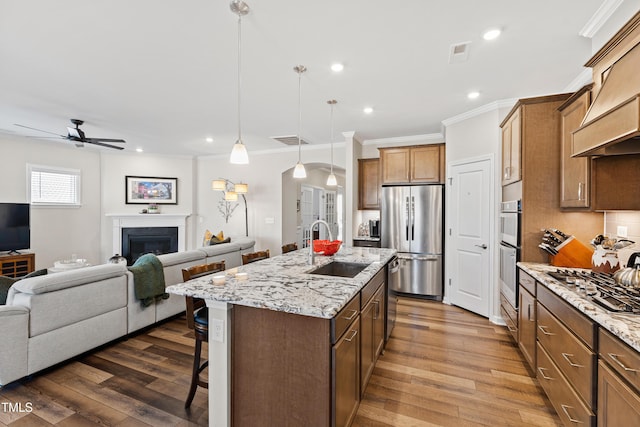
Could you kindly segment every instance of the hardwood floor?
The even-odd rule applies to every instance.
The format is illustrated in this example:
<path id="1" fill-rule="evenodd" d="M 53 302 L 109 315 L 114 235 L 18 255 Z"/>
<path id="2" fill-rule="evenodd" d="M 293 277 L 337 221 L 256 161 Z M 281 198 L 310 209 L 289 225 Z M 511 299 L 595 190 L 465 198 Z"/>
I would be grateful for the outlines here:
<path id="1" fill-rule="evenodd" d="M 353 426 L 555 426 L 561 423 L 535 379 L 530 377 L 520 354 L 503 327 L 491 324 L 488 320 L 458 308 L 424 300 L 400 298 L 397 323 L 384 355 L 378 361 Z M 183 405 L 189 386 L 193 347 L 193 339 L 183 316 L 34 376 L 0 389 L 0 426 L 73 426 L 96 425 L 121 426 L 183 426 L 208 425 L 207 391 L 199 388 L 190 411 L 184 410 Z"/>

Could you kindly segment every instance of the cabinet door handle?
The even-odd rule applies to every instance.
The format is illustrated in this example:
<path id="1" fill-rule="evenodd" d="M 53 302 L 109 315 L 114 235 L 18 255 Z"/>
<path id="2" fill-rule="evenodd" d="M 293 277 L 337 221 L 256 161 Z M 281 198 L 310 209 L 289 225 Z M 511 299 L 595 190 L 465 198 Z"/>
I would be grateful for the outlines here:
<path id="1" fill-rule="evenodd" d="M 632 368 L 630 368 L 625 365 L 618 359 L 619 355 L 608 353 L 608 356 L 615 362 L 623 369 L 628 372 L 640 372 L 640 370 Z"/>
<path id="2" fill-rule="evenodd" d="M 531 321 L 531 306 L 529 303 L 527 307 L 528 308 L 527 312 L 528 310 L 527 317 L 528 315 L 528 320 Z"/>
<path id="3" fill-rule="evenodd" d="M 352 333 L 352 334 L 349 338 L 345 338 L 345 341 L 352 342 L 353 338 L 354 339 L 358 332 L 357 330 L 353 330 Z"/>
<path id="4" fill-rule="evenodd" d="M 357 315 L 358 311 L 356 310 L 352 310 L 351 309 L 352 313 L 350 316 L 346 317 L 343 317 L 347 320 L 351 320 Z"/>
<path id="5" fill-rule="evenodd" d="M 566 416 L 567 416 L 572 423 L 580 424 L 583 423 L 582 421 L 575 419 L 569 414 L 568 410 L 569 408 L 573 409 L 572 407 L 563 404 L 561 407 Z"/>
<path id="6" fill-rule="evenodd" d="M 376 305 L 374 313 L 374 320 L 376 320 L 379 318 L 380 312 L 380 301 L 376 300 L 372 302 Z"/>
<path id="7" fill-rule="evenodd" d="M 554 378 L 550 377 L 546 375 L 545 375 L 544 371 L 548 370 L 546 368 L 538 367 L 538 371 L 539 371 L 543 379 L 548 380 L 554 380 Z"/>
<path id="8" fill-rule="evenodd" d="M 542 325 L 538 325 L 538 329 L 540 329 L 544 335 L 551 336 L 557 335 L 556 334 L 546 331 L 547 326 Z"/>
<path id="9" fill-rule="evenodd" d="M 509 179 L 511 176 L 511 167 L 505 167 L 504 170 L 504 179 Z"/>
<path id="10" fill-rule="evenodd" d="M 570 358 L 575 356 L 572 354 L 565 353 L 561 353 L 564 359 L 573 367 L 583 368 L 585 366 L 583 365 L 577 364 L 571 361 Z"/>
<path id="11" fill-rule="evenodd" d="M 584 183 L 580 182 L 578 184 L 578 200 L 580 201 L 584 200 L 583 197 L 583 191 Z"/>

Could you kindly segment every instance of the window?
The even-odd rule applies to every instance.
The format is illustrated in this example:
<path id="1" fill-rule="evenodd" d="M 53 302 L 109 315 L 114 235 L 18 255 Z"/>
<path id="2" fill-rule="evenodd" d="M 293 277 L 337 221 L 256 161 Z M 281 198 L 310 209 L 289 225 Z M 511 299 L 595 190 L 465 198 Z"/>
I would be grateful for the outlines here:
<path id="1" fill-rule="evenodd" d="M 81 178 L 79 170 L 37 165 L 28 165 L 28 178 L 29 200 L 32 205 L 65 206 L 80 206 L 80 184 Z"/>

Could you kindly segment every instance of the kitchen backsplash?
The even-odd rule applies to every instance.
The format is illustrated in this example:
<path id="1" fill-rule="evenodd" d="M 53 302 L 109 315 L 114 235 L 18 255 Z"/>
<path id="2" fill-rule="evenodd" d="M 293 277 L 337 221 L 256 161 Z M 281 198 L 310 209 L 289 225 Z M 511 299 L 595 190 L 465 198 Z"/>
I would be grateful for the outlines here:
<path id="1" fill-rule="evenodd" d="M 627 228 L 627 239 L 634 241 L 636 243 L 618 251 L 618 257 L 622 267 L 626 266 L 627 261 L 630 255 L 634 252 L 640 252 L 640 211 L 610 211 L 605 213 L 605 227 L 604 234 L 610 237 L 624 238 L 617 234 L 618 228 L 619 226 Z"/>

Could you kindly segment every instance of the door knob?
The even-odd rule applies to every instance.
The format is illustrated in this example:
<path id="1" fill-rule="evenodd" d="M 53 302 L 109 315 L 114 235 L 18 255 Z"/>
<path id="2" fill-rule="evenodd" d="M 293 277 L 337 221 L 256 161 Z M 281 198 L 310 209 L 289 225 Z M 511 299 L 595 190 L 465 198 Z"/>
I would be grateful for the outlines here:
<path id="1" fill-rule="evenodd" d="M 475 245 L 475 246 L 483 249 L 487 249 L 488 246 L 485 244 L 481 244 L 483 245 Z"/>

